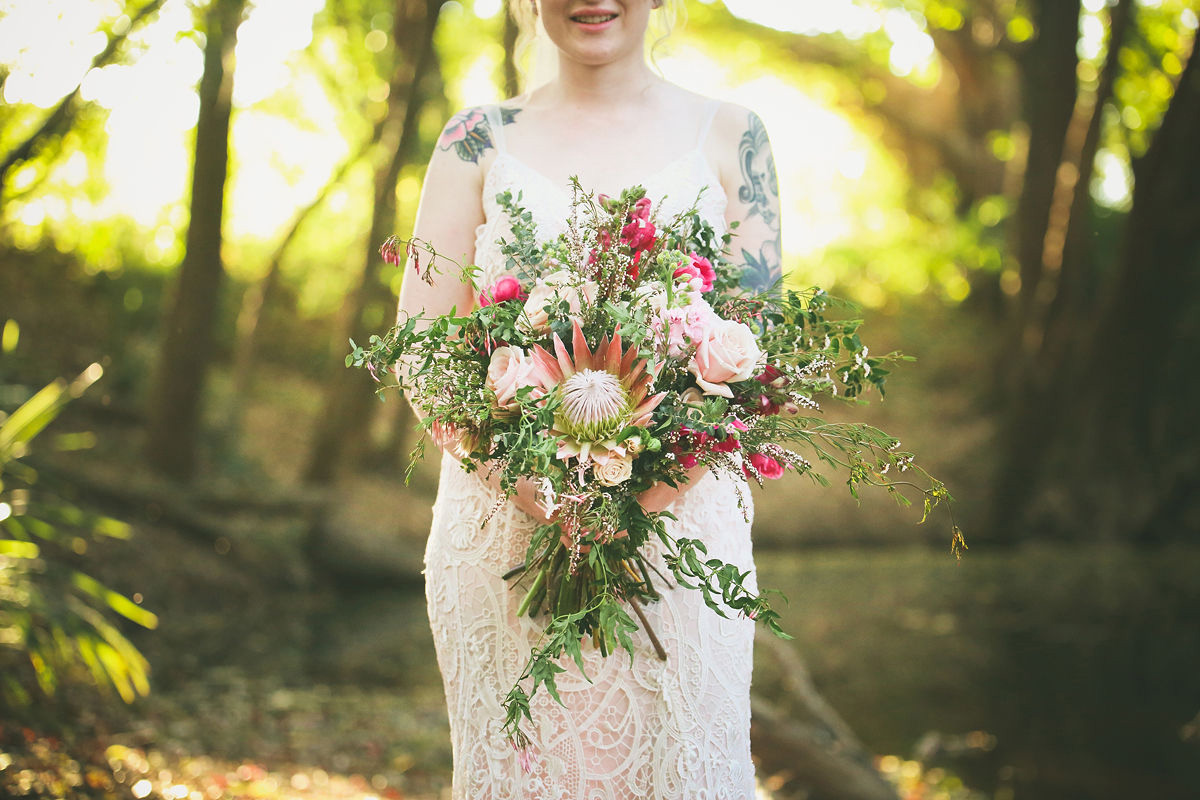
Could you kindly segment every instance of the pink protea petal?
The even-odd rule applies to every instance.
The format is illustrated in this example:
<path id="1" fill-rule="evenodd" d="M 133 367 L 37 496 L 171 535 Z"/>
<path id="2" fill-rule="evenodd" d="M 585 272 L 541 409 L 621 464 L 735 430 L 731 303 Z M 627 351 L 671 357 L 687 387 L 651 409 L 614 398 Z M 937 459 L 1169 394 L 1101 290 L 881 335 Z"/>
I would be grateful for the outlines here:
<path id="1" fill-rule="evenodd" d="M 588 347 L 585 337 L 578 321 L 575 321 L 573 325 L 573 350 L 575 370 L 592 369 L 592 354 Z"/>
<path id="2" fill-rule="evenodd" d="M 621 342 L 619 334 L 616 334 L 612 342 L 610 342 L 604 357 L 604 368 L 609 372 L 616 375 L 622 374 L 621 368 L 623 360 L 623 353 L 621 347 Z"/>
<path id="3" fill-rule="evenodd" d="M 564 379 L 559 363 L 556 358 L 539 345 L 534 345 L 531 355 L 537 369 L 535 376 L 544 388 L 548 390 L 561 383 Z"/>
<path id="4" fill-rule="evenodd" d="M 645 374 L 646 363 L 644 359 L 631 366 L 633 367 L 623 373 L 624 376 L 622 381 L 628 391 L 633 391 L 638 382 L 644 379 L 648 381 L 650 377 Z"/>
<path id="5" fill-rule="evenodd" d="M 564 379 L 571 377 L 576 371 L 575 364 L 559 336 L 555 334 L 553 339 L 555 351 L 562 374 Z"/>
<path id="6" fill-rule="evenodd" d="M 607 369 L 607 355 L 611 347 L 610 338 L 606 335 L 601 338 L 596 347 L 592 352 L 592 360 L 593 368 L 613 372 Z"/>
<path id="7" fill-rule="evenodd" d="M 661 402 L 666 395 L 665 391 L 646 399 L 635 408 L 633 412 L 633 418 L 629 425 L 639 427 L 645 427 L 649 422 L 653 411 Z"/>
<path id="8" fill-rule="evenodd" d="M 620 374 L 626 374 L 630 373 L 637 358 L 637 353 L 636 348 L 631 348 L 623 355 Z"/>

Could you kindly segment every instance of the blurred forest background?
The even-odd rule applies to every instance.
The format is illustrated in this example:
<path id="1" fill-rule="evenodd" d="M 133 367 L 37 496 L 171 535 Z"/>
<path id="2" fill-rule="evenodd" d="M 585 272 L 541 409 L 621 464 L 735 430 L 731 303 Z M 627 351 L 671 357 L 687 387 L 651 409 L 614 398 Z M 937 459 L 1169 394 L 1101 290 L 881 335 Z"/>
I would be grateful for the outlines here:
<path id="1" fill-rule="evenodd" d="M 450 751 L 441 687 L 424 612 L 420 569 L 437 464 L 402 479 L 414 437 L 404 404 L 376 399 L 369 378 L 343 366 L 348 345 L 388 326 L 403 273 L 376 256 L 385 235 L 410 231 L 427 155 L 452 112 L 517 92 L 513 29 L 495 0 L 0 0 L 0 796 L 182 798 L 265 797 L 448 798 Z M 764 798 L 1187 798 L 1200 796 L 1200 425 L 1200 73 L 1196 0 L 687 0 L 688 22 L 655 56 L 668 79 L 757 109 L 771 133 L 780 175 L 787 282 L 821 286 L 861 303 L 869 346 L 918 356 L 892 377 L 886 401 L 824 411 L 866 419 L 897 435 L 952 492 L 970 550 L 956 563 L 945 517 L 925 521 L 889 500 L 790 480 L 756 493 L 759 580 L 790 595 L 783 619 L 795 642 L 760 641 L 755 672 L 755 754 Z"/>

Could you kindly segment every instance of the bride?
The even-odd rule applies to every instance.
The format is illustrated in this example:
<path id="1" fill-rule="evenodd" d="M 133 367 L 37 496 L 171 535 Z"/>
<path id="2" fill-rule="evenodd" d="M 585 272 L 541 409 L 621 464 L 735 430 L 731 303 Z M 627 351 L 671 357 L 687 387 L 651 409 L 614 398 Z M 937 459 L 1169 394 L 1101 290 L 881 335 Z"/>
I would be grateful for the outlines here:
<path id="1" fill-rule="evenodd" d="M 660 661 L 644 638 L 634 662 L 585 648 L 586 679 L 572 663 L 557 681 L 563 706 L 542 691 L 533 697 L 532 750 L 514 753 L 501 730 L 503 701 L 541 632 L 541 623 L 515 614 L 519 597 L 501 578 L 523 555 L 534 526 L 547 520 L 532 476 L 521 483 L 518 493 L 483 525 L 499 496 L 498 487 L 445 454 L 425 561 L 428 610 L 446 695 L 454 749 L 454 800 L 607 800 L 721 798 L 748 800 L 756 795 L 749 740 L 753 621 L 714 615 L 695 590 L 669 589 L 644 609 L 668 656 Z M 429 163 L 413 234 L 443 255 L 481 268 L 478 285 L 489 285 L 509 270 L 496 242 L 508 234 L 509 222 L 494 197 L 505 190 L 518 191 L 544 239 L 563 232 L 570 202 L 569 177 L 575 175 L 586 190 L 617 196 L 624 187 L 642 184 L 665 220 L 700 198 L 698 209 L 719 233 L 738 223 L 732 251 L 744 266 L 743 285 L 758 290 L 780 276 L 779 202 L 773 160 L 762 121 L 746 108 L 697 95 L 658 77 L 645 61 L 646 33 L 652 14 L 675 14 L 675 0 L 512 0 L 512 11 L 526 34 L 548 38 L 557 59 L 556 77 L 521 96 L 496 105 L 466 109 L 448 122 Z M 669 510 L 676 518 L 673 534 L 703 536 L 712 555 L 752 570 L 750 526 L 738 504 L 738 487 L 698 467 L 680 488 L 657 484 L 638 498 L 647 511 Z M 406 279 L 400 298 L 401 313 L 436 315 L 473 307 L 478 290 L 447 269 L 430 283 Z"/>

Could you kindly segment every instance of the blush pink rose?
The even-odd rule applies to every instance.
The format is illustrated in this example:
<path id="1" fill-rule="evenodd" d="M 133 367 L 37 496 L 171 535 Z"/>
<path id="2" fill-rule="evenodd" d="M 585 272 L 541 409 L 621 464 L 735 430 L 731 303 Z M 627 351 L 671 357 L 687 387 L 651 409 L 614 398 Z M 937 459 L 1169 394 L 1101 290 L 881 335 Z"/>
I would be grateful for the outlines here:
<path id="1" fill-rule="evenodd" d="M 502 346 L 493 351 L 489 365 L 485 385 L 495 393 L 498 407 L 503 410 L 514 410 L 517 406 L 516 395 L 519 390 L 525 387 L 535 387 L 531 395 L 536 398 L 545 394 L 535 376 L 536 369 L 533 359 L 520 348 L 511 346 Z"/>
<path id="2" fill-rule="evenodd" d="M 754 333 L 745 324 L 730 320 L 717 319 L 708 329 L 689 365 L 689 370 L 695 375 L 697 383 L 705 394 L 717 395 L 732 399 L 733 392 L 726 384 L 750 379 L 759 372 L 763 354 L 758 346 Z"/>
<path id="3" fill-rule="evenodd" d="M 515 299 L 520 300 L 525 300 L 527 296 L 516 277 L 506 275 L 500 278 L 489 287 L 479 294 L 478 299 L 480 307 Z"/>

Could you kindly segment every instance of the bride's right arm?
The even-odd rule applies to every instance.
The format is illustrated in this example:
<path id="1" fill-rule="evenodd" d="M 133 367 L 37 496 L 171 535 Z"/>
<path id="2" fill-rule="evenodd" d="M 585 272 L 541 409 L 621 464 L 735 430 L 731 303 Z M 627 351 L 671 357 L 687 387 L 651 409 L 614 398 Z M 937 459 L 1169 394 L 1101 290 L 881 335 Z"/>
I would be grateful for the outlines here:
<path id="1" fill-rule="evenodd" d="M 484 177 L 494 155 L 486 119 L 479 109 L 468 109 L 454 116 L 446 125 L 430 160 L 424 180 L 413 230 L 413 239 L 426 243 L 443 258 L 435 259 L 431 269 L 429 253 L 418 247 L 406 262 L 398 306 L 398 319 L 423 315 L 426 319 L 447 314 L 453 309 L 462 314 L 474 308 L 475 289 L 455 263 L 464 266 L 474 263 L 476 227 L 484 222 L 482 195 Z M 523 478 L 513 499 L 519 508 L 540 521 L 546 521 L 544 510 L 537 502 L 535 484 Z M 498 474 L 493 472 L 487 483 L 499 492 Z M 414 413 L 420 418 L 421 411 L 408 395 Z"/>
<path id="2" fill-rule="evenodd" d="M 443 258 L 434 258 L 420 247 L 409 251 L 399 298 L 398 318 L 421 315 L 433 317 L 449 314 L 452 308 L 463 314 L 474 306 L 474 294 L 471 284 L 455 264 L 470 265 L 475 258 L 475 228 L 485 220 L 481 197 L 484 173 L 479 151 L 474 160 L 465 159 L 454 145 L 453 138 L 469 120 L 472 109 L 454 116 L 446 126 L 431 157 L 424 180 L 413 229 L 413 239 L 426 243 Z M 479 124 L 486 131 L 487 124 L 484 118 Z"/>

